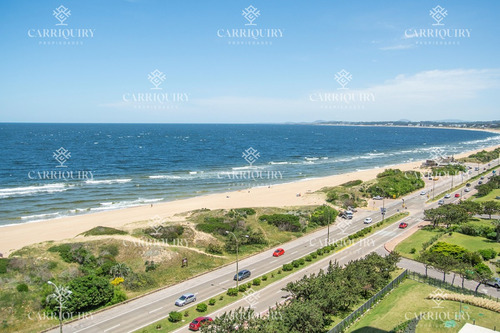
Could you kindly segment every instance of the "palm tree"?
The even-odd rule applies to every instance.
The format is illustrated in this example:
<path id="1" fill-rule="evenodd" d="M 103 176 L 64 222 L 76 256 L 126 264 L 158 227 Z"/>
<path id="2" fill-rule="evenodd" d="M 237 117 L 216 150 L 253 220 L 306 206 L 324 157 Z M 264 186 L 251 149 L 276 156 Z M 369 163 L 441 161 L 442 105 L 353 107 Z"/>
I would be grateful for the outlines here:
<path id="1" fill-rule="evenodd" d="M 123 278 L 129 274 L 131 270 L 130 269 L 126 264 L 122 263 L 117 263 L 116 265 L 112 266 L 110 270 L 110 274 L 112 274 L 114 278 L 118 277 L 122 277 Z"/>

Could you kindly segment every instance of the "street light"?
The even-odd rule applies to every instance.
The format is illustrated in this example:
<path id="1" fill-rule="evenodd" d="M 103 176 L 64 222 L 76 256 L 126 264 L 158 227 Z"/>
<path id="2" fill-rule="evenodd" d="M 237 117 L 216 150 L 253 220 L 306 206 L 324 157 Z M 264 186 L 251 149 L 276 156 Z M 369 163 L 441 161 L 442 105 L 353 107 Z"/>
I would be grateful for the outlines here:
<path id="1" fill-rule="evenodd" d="M 325 209 L 324 213 L 327 220 L 327 245 L 330 245 L 329 239 L 330 237 L 330 228 L 331 218 L 332 220 L 331 212 L 328 211 L 329 206 L 325 205 Z"/>
<path id="2" fill-rule="evenodd" d="M 239 243 L 237 238 L 235 234 L 232 232 L 226 230 L 226 234 L 230 234 L 234 236 L 236 244 L 236 287 L 238 290 L 239 284 L 239 279 L 238 274 L 239 270 L 238 265 L 239 265 L 238 258 L 238 245 Z M 248 235 L 244 235 L 244 237 L 248 238 L 249 237 Z"/>
<path id="3" fill-rule="evenodd" d="M 59 304 L 59 321 L 60 333 L 62 333 L 63 332 L 62 327 L 62 311 L 64 304 L 73 292 L 66 287 L 62 286 L 58 286 L 49 280 L 47 283 L 55 288 L 55 292 L 47 296 L 47 302 L 51 299 L 55 299 Z"/>

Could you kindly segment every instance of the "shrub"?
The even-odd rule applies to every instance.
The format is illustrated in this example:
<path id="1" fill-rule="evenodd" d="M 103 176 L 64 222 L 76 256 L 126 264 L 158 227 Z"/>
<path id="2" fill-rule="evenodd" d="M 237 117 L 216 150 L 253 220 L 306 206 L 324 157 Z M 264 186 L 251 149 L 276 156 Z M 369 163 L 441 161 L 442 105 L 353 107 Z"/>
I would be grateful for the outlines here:
<path id="1" fill-rule="evenodd" d="M 293 265 L 291 264 L 284 264 L 282 268 L 283 271 L 292 271 L 293 269 Z M 279 270 L 278 273 L 279 274 L 281 274 Z"/>
<path id="2" fill-rule="evenodd" d="M 212 306 L 216 304 L 216 299 L 212 298 L 208 301 L 208 303 L 211 307 Z"/>
<path id="3" fill-rule="evenodd" d="M 299 261 L 297 260 L 293 260 L 291 264 L 294 268 L 298 268 L 300 265 Z"/>
<path id="4" fill-rule="evenodd" d="M 241 284 L 240 286 L 239 284 L 238 291 L 241 292 L 245 292 L 247 288 L 246 284 Z"/>
<path id="5" fill-rule="evenodd" d="M 114 288 L 114 292 L 113 297 L 107 305 L 111 305 L 120 303 L 128 299 L 126 294 L 121 288 L 117 287 L 118 288 Z"/>
<path id="6" fill-rule="evenodd" d="M 216 254 L 223 254 L 223 248 L 220 244 L 216 243 L 209 243 L 207 246 L 206 251 L 207 253 Z"/>
<path id="7" fill-rule="evenodd" d="M 493 259 L 497 256 L 497 252 L 493 249 L 489 248 L 491 249 L 486 249 L 478 250 L 477 252 L 481 255 L 484 260 L 489 260 Z"/>
<path id="8" fill-rule="evenodd" d="M 153 261 L 146 261 L 145 264 L 146 268 L 145 269 L 146 272 L 157 270 L 155 269 L 160 265 L 158 264 Z"/>
<path id="9" fill-rule="evenodd" d="M 299 260 L 298 258 L 298 261 L 300 265 L 304 265 L 305 263 L 305 259 L 304 258 L 300 258 Z"/>
<path id="10" fill-rule="evenodd" d="M 21 283 L 17 285 L 16 288 L 18 292 L 27 292 L 29 290 L 28 285 L 24 283 Z"/>
<path id="11" fill-rule="evenodd" d="M 316 259 L 318 255 L 317 252 L 313 252 L 312 254 L 311 252 L 311 257 L 314 259 Z"/>
<path id="12" fill-rule="evenodd" d="M 320 225 L 324 226 L 328 224 L 329 223 L 333 223 L 338 215 L 338 211 L 326 205 L 324 205 L 315 209 L 311 215 L 310 222 L 316 225 Z"/>
<path id="13" fill-rule="evenodd" d="M 119 254 L 119 250 L 117 245 L 115 244 L 108 244 L 100 247 L 99 246 L 101 256 L 104 254 L 109 254 L 114 257 L 115 257 Z"/>
<path id="14" fill-rule="evenodd" d="M 282 270 L 280 268 L 277 272 L 277 274 L 281 274 L 282 272 Z"/>
<path id="15" fill-rule="evenodd" d="M 225 298 L 224 297 L 222 294 L 219 298 L 220 302 L 221 301 Z"/>
<path id="16" fill-rule="evenodd" d="M 0 274 L 3 274 L 7 272 L 7 268 L 9 261 L 7 258 L 0 258 Z"/>
<path id="17" fill-rule="evenodd" d="M 171 322 L 178 322 L 182 320 L 182 315 L 181 313 L 176 311 L 173 311 L 169 313 L 169 318 L 167 319 Z"/>
<path id="18" fill-rule="evenodd" d="M 411 255 L 412 254 L 416 253 L 416 248 L 412 248 L 410 251 Z"/>
<path id="19" fill-rule="evenodd" d="M 234 209 L 234 210 L 242 215 L 255 215 L 256 213 L 256 211 L 252 208 L 236 208 L 238 209 Z"/>
<path id="20" fill-rule="evenodd" d="M 47 267 L 50 270 L 52 270 L 56 268 L 58 264 L 56 261 L 49 261 Z"/>
<path id="21" fill-rule="evenodd" d="M 185 310 L 184 313 L 184 317 L 188 317 L 189 315 L 189 310 Z"/>
<path id="22" fill-rule="evenodd" d="M 267 281 L 268 278 L 267 275 L 263 275 L 262 277 L 262 281 Z"/>
<path id="23" fill-rule="evenodd" d="M 261 215 L 259 218 L 260 221 L 264 221 L 272 225 L 276 226 L 280 230 L 296 232 L 301 230 L 302 226 L 300 223 L 300 218 L 297 216 L 289 214 L 273 214 L 271 215 Z"/>
<path id="24" fill-rule="evenodd" d="M 324 254 L 325 253 L 329 253 L 330 251 L 330 247 L 328 246 L 326 246 L 322 248 Z"/>
<path id="25" fill-rule="evenodd" d="M 230 296 L 237 296 L 238 294 L 238 289 L 236 288 L 229 288 L 227 292 L 227 295 Z"/>
<path id="26" fill-rule="evenodd" d="M 305 260 L 309 262 L 312 261 L 312 256 L 311 255 L 307 255 L 305 258 Z"/>
<path id="27" fill-rule="evenodd" d="M 90 236 L 109 235 L 123 235 L 128 234 L 126 231 L 120 230 L 114 228 L 101 226 L 97 226 L 97 227 L 91 229 L 83 233 L 84 236 Z"/>
<path id="28" fill-rule="evenodd" d="M 252 285 L 251 281 L 250 283 L 249 281 L 246 285 L 247 289 L 250 289 Z"/>
<path id="29" fill-rule="evenodd" d="M 258 278 L 257 278 L 252 281 L 252 285 L 257 286 L 259 286 L 261 284 L 261 280 Z"/>
<path id="30" fill-rule="evenodd" d="M 71 297 L 66 301 L 65 305 L 67 312 L 86 312 L 100 307 L 109 303 L 112 299 L 114 295 L 114 288 L 110 283 L 108 279 L 103 277 L 99 277 L 94 275 L 89 275 L 85 276 L 79 277 L 70 281 L 67 287 L 72 291 Z M 53 298 L 46 305 L 51 309 L 57 311 L 58 304 Z"/>
<path id="31" fill-rule="evenodd" d="M 206 312 L 208 308 L 207 304 L 203 303 L 199 303 L 196 308 L 196 311 L 201 312 Z"/>
<path id="32" fill-rule="evenodd" d="M 323 254 L 323 250 L 322 249 L 318 249 L 316 252 L 316 253 L 318 256 L 322 256 Z"/>

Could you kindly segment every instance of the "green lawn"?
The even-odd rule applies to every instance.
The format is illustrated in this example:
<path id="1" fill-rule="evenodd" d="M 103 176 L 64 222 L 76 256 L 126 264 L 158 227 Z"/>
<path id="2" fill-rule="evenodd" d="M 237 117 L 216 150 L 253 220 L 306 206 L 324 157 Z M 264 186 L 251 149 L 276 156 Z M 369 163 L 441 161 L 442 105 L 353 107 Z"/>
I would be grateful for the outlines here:
<path id="1" fill-rule="evenodd" d="M 495 199 L 498 196 L 500 196 L 500 189 L 495 189 L 485 196 L 477 198 L 476 198 L 473 200 L 479 202 L 490 201 L 500 201 Z"/>
<path id="2" fill-rule="evenodd" d="M 482 237 L 470 236 L 454 232 L 450 237 L 447 233 L 441 237 L 439 241 L 443 241 L 452 244 L 458 245 L 463 247 L 471 251 L 477 251 L 477 250 L 493 248 L 498 252 L 500 252 L 500 243 L 496 243 L 495 241 L 491 240 Z"/>
<path id="3" fill-rule="evenodd" d="M 412 259 L 416 259 L 419 253 L 422 249 L 422 244 L 428 241 L 433 237 L 439 233 L 431 231 L 423 230 L 419 230 L 404 240 L 396 246 L 395 250 L 399 252 L 403 256 Z M 410 252 L 413 247 L 417 250 L 414 254 L 410 253 Z"/>
<path id="4" fill-rule="evenodd" d="M 462 305 L 462 320 L 458 322 L 458 315 L 460 308 L 460 303 L 451 301 L 443 301 L 438 305 L 442 308 L 437 308 L 437 303 L 430 299 L 425 298 L 435 291 L 436 287 L 407 279 L 363 316 L 359 321 L 349 328 L 347 332 L 366 333 L 380 333 L 382 330 L 388 332 L 397 325 L 405 321 L 414 317 L 422 312 L 427 314 L 425 319 L 420 321 L 417 327 L 416 333 L 439 332 L 445 332 L 449 333 L 458 332 L 467 322 L 472 324 L 474 319 L 477 325 L 492 329 L 500 323 L 500 314 L 492 311 L 469 305 Z"/>

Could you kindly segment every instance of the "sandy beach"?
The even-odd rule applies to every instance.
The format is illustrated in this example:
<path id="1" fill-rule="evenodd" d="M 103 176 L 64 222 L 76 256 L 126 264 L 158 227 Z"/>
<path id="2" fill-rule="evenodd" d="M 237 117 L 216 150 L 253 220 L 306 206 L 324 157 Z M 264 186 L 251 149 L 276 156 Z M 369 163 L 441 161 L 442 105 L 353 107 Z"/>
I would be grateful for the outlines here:
<path id="1" fill-rule="evenodd" d="M 28 245 L 48 241 L 59 241 L 74 238 L 79 234 L 97 226 L 131 229 L 134 222 L 147 221 L 157 216 L 169 220 L 181 220 L 182 218 L 179 214 L 202 208 L 215 209 L 226 209 L 244 207 L 288 207 L 310 205 L 319 205 L 324 203 L 324 196 L 320 193 L 313 193 L 324 187 L 339 185 L 348 181 L 358 179 L 365 181 L 374 179 L 379 173 L 388 167 L 384 167 L 296 182 L 224 193 L 220 193 L 161 203 L 143 206 L 63 218 L 38 222 L 0 227 L 0 252 L 5 256 L 16 250 Z M 414 162 L 391 166 L 405 171 L 419 169 L 423 161 Z M 474 152 L 467 152 L 454 157 L 459 158 L 467 156 Z M 492 150 L 500 146 L 493 146 L 484 150 Z"/>

